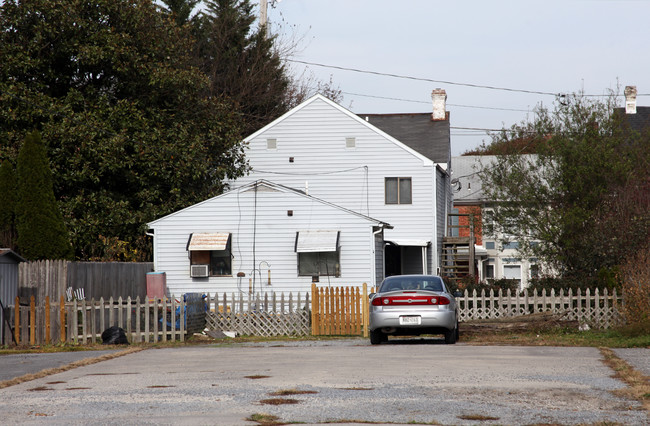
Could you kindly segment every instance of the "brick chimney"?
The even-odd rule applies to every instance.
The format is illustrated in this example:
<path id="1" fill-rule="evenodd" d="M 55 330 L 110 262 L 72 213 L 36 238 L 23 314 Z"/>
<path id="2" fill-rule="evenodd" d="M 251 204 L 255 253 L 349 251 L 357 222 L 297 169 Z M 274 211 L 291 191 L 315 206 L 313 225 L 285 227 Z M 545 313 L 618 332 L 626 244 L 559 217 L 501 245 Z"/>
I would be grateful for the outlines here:
<path id="1" fill-rule="evenodd" d="M 447 97 L 445 89 L 436 88 L 436 89 L 432 91 L 433 110 L 432 117 L 432 121 L 437 121 L 446 120 L 446 99 Z"/>
<path id="2" fill-rule="evenodd" d="M 636 86 L 625 86 L 624 92 L 626 100 L 625 102 L 626 114 L 636 114 L 636 103 L 637 91 Z"/>

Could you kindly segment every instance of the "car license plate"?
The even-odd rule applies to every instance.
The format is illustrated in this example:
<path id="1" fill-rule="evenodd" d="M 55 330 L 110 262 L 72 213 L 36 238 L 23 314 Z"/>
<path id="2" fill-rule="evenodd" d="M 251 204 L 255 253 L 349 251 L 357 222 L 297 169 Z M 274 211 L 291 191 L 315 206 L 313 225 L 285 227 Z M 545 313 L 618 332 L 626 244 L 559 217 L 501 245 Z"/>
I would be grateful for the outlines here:
<path id="1" fill-rule="evenodd" d="M 401 326 L 402 325 L 420 325 L 421 323 L 421 316 L 400 316 L 399 321 Z"/>

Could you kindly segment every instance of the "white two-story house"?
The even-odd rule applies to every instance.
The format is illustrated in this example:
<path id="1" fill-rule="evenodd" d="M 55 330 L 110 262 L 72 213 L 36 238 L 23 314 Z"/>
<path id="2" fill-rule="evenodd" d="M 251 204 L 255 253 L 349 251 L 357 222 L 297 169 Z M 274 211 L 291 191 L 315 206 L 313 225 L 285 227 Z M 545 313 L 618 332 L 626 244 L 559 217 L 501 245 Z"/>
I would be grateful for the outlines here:
<path id="1" fill-rule="evenodd" d="M 440 263 L 440 249 L 445 231 L 446 215 L 451 207 L 449 118 L 445 108 L 445 91 L 436 89 L 433 94 L 434 113 L 412 114 L 358 115 L 320 95 L 314 96 L 245 139 L 246 154 L 251 170 L 247 176 L 230 182 L 230 192 L 149 223 L 154 237 L 154 266 L 156 271 L 166 272 L 168 288 L 175 294 L 188 291 L 247 291 L 251 285 L 256 289 L 271 287 L 275 291 L 307 291 L 313 281 L 338 286 L 376 285 L 387 275 L 414 273 L 437 273 Z"/>

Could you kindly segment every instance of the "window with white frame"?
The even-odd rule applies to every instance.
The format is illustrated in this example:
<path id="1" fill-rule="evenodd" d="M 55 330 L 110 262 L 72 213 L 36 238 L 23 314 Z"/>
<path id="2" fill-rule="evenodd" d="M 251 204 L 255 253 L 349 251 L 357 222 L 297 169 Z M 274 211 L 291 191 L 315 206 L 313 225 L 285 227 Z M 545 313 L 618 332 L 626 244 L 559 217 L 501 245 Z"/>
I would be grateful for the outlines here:
<path id="1" fill-rule="evenodd" d="M 341 277 L 339 241 L 339 231 L 325 230 L 310 230 L 308 231 L 299 231 L 296 236 L 295 250 L 298 258 L 298 276 L 330 276 Z"/>
<path id="2" fill-rule="evenodd" d="M 385 180 L 385 204 L 412 204 L 412 182 L 410 177 L 387 177 Z"/>
<path id="3" fill-rule="evenodd" d="M 190 260 L 190 265 L 208 265 L 208 276 L 232 276 L 231 233 L 218 232 L 216 233 L 194 233 L 190 235 L 187 246 Z"/>

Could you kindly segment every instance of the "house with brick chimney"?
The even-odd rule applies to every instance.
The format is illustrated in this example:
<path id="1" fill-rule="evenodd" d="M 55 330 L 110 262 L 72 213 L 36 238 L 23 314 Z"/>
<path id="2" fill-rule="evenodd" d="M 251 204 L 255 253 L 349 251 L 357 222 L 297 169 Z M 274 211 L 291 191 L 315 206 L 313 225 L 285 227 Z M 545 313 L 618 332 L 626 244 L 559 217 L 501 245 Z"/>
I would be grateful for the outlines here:
<path id="1" fill-rule="evenodd" d="M 274 273 L 274 283 L 291 282 L 290 291 L 307 290 L 315 279 L 333 286 L 377 285 L 385 276 L 399 274 L 437 274 L 440 268 L 442 243 L 452 199 L 449 173 L 451 162 L 449 113 L 445 109 L 446 92 L 438 88 L 432 92 L 432 111 L 419 114 L 356 114 L 318 93 L 245 139 L 246 155 L 250 168 L 250 174 L 229 183 L 232 191 L 249 188 L 256 182 L 269 182 L 261 190 L 265 191 L 289 188 L 316 201 L 313 209 L 297 208 L 295 197 L 281 196 L 254 208 L 284 212 L 282 222 L 299 222 L 301 227 L 288 236 L 280 221 L 258 228 L 257 236 L 244 240 L 236 231 L 249 226 L 244 223 L 224 231 L 217 220 L 207 224 L 204 209 L 192 220 L 192 210 L 185 212 L 182 223 L 165 222 L 178 240 L 174 264 L 156 257 L 156 251 L 162 252 L 156 241 L 165 241 L 164 229 L 156 230 L 154 240 L 154 263 L 157 271 L 169 271 L 167 281 L 183 282 L 183 287 L 197 289 L 195 279 L 190 274 L 192 259 L 200 259 L 191 252 L 191 234 L 228 235 L 227 243 L 233 267 L 229 274 L 211 274 L 201 279 L 220 291 L 237 290 L 237 272 L 257 271 L 269 258 L 283 271 Z M 373 224 L 377 238 L 354 239 L 348 230 L 351 220 L 359 217 Z M 353 247 L 370 252 L 374 271 L 369 274 L 367 264 L 356 263 L 337 254 Z M 338 224 L 332 222 L 332 216 L 323 217 L 324 205 L 334 206 L 350 214 L 341 216 Z M 269 251 L 274 241 L 284 241 L 287 237 L 294 240 L 293 245 Z M 215 201 L 211 206 L 215 217 L 219 216 L 220 204 Z M 300 238 L 308 235 L 321 236 L 307 244 Z M 240 216 L 248 221 L 252 217 L 248 207 Z M 312 270 L 304 267 L 308 256 L 312 262 Z"/>

